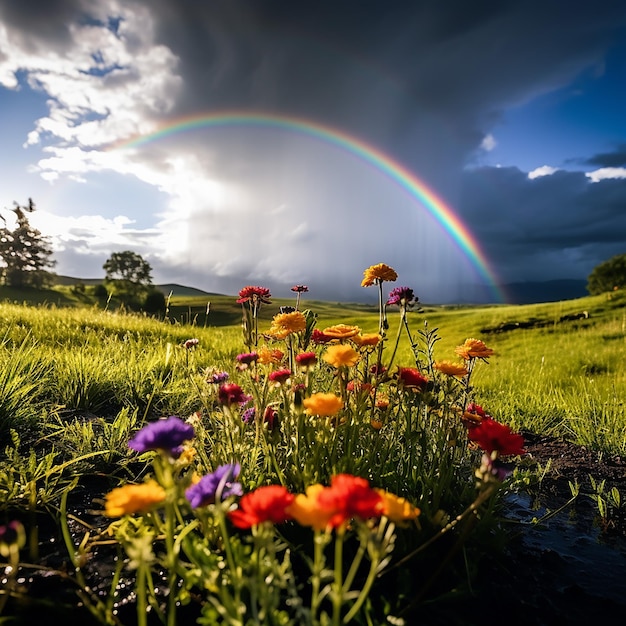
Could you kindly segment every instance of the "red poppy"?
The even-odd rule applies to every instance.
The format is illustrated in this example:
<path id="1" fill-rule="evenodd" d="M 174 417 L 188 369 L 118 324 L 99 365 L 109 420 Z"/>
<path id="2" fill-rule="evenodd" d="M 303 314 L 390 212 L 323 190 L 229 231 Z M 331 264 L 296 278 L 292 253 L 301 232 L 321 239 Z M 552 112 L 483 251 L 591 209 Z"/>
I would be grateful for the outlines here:
<path id="1" fill-rule="evenodd" d="M 229 513 L 230 520 L 236 527 L 245 529 L 267 521 L 274 523 L 280 523 L 286 521 L 289 517 L 285 510 L 293 501 L 294 497 L 283 485 L 269 485 L 260 487 L 242 497 L 239 503 L 239 508 Z"/>
<path id="2" fill-rule="evenodd" d="M 504 456 L 513 455 L 520 455 L 525 453 L 523 435 L 513 432 L 509 426 L 500 423 L 492 419 L 488 418 L 475 425 L 471 425 L 468 429 L 468 437 L 471 441 L 476 442 L 481 449 L 490 454 L 495 451 L 500 455 Z"/>
<path id="3" fill-rule="evenodd" d="M 340 474 L 332 477 L 330 486 L 322 491 L 318 497 L 318 503 L 321 509 L 336 511 L 329 520 L 330 526 L 337 527 L 353 518 L 365 519 L 380 516 L 382 512 L 382 497 L 371 487 L 366 479 L 347 474 Z"/>

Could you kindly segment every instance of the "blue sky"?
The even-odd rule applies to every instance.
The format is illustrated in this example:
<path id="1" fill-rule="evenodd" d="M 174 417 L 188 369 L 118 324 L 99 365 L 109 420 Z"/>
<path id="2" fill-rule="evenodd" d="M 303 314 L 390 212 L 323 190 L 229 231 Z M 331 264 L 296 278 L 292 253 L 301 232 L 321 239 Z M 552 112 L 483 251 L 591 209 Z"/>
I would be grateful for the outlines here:
<path id="1" fill-rule="evenodd" d="M 52 239 L 57 273 L 85 278 L 102 277 L 102 265 L 113 251 L 135 250 L 151 263 L 155 283 L 174 282 L 234 295 L 244 284 L 268 285 L 276 295 L 288 295 L 292 284 L 308 283 L 313 297 L 342 300 L 374 297 L 359 286 L 364 267 L 382 261 L 395 267 L 401 284 L 412 287 L 423 302 L 490 301 L 494 294 L 474 263 L 418 200 L 355 155 L 291 131 L 231 126 L 177 134 L 128 149 L 109 150 L 109 146 L 157 131 L 177 119 L 227 110 L 295 117 L 338 130 L 401 164 L 439 196 L 461 220 L 502 283 L 586 278 L 595 265 L 626 249 L 626 12 L 617 0 L 563 3 L 559 0 L 477 1 L 320 2 L 149 0 L 0 0 L 0 206 L 8 218 L 13 202 L 36 201 L 31 222 Z"/>

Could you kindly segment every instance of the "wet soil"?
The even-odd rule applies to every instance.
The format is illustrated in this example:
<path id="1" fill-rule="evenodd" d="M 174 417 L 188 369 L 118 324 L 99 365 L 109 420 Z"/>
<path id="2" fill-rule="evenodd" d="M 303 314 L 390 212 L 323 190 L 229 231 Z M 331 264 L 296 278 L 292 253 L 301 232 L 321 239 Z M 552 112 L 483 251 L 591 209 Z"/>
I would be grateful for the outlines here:
<path id="1" fill-rule="evenodd" d="M 619 458 L 604 458 L 588 449 L 557 438 L 524 433 L 527 452 L 521 463 L 530 468 L 548 468 L 540 483 L 507 497 L 503 510 L 508 537 L 504 550 L 497 554 L 485 554 L 479 568 L 479 576 L 469 587 L 447 601 L 420 608 L 418 614 L 407 619 L 405 626 L 419 623 L 425 626 L 483 625 L 491 621 L 514 626 L 518 624 L 541 626 L 589 624 L 591 619 L 622 623 L 626 620 L 626 460 Z M 41 570 L 23 579 L 21 587 L 27 594 L 22 605 L 13 605 L 11 625 L 33 624 L 44 614 L 57 624 L 86 626 L 97 623 L 84 609 L 67 610 L 76 600 L 75 591 L 65 576 Z M 86 569 L 95 594 L 105 597 L 113 568 L 115 549 L 103 546 L 97 549 Z M 590 476 L 598 483 L 604 481 L 604 494 L 615 486 L 624 500 L 621 507 L 610 507 L 604 517 L 599 515 Z M 88 510 L 93 507 L 93 492 L 105 493 L 109 487 L 101 484 L 77 490 L 72 506 L 77 518 L 89 520 Z M 136 619 L 130 580 L 126 590 L 122 579 L 117 600 L 120 622 L 131 625 Z M 61 572 L 70 569 L 64 546 L 57 544 L 46 545 L 45 564 Z M 580 496 L 562 509 L 572 497 L 570 482 L 580 484 Z M 179 624 L 194 624 L 198 614 L 180 615 Z M 84 528 L 72 522 L 70 526 L 78 539 L 84 534 Z M 42 534 L 47 533 L 42 519 Z"/>

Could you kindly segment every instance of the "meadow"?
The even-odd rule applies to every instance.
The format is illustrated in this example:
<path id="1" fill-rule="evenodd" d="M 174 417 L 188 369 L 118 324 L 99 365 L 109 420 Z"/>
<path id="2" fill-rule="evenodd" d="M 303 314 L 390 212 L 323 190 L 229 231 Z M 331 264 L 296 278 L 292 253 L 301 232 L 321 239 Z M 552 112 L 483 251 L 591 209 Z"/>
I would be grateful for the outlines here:
<path id="1" fill-rule="evenodd" d="M 164 320 L 126 312 L 60 287 L 33 304 L 12 293 L 1 303 L 0 444 L 5 453 L 0 464 L 1 555 L 6 565 L 0 612 L 16 620 L 30 614 L 24 604 L 33 571 L 49 570 L 66 581 L 84 616 L 102 624 L 175 624 L 186 609 L 199 624 L 268 624 L 413 623 L 410 616 L 469 591 L 485 554 L 499 551 L 506 533 L 499 510 L 504 494 L 533 482 L 525 473 L 517 432 L 552 434 L 612 456 L 626 454 L 624 346 L 626 339 L 626 294 L 616 293 L 564 302 L 519 306 L 431 306 L 414 302 L 409 289 L 394 301 L 391 273 L 371 274 L 369 288 L 380 291 L 379 307 L 312 300 L 304 288 L 285 301 L 253 292 L 207 298 L 171 295 Z M 66 556 L 63 567 L 47 562 L 42 545 L 41 515 L 55 519 Z M 116 566 L 98 581 L 98 554 L 113 549 Z M 75 495 L 90 501 L 79 508 Z M 122 604 L 137 608 L 129 617 Z M 488 425 L 497 431 L 479 434 Z"/>

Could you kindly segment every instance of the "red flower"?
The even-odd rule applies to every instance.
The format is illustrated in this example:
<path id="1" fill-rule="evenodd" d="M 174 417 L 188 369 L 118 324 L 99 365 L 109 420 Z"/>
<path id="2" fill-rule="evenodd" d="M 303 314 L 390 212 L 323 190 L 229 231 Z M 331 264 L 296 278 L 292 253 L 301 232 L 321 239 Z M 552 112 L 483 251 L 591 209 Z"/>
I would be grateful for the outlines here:
<path id="1" fill-rule="evenodd" d="M 280 523 L 286 521 L 289 517 L 285 510 L 292 502 L 295 497 L 283 486 L 279 485 L 261 486 L 242 497 L 239 503 L 239 508 L 229 513 L 230 520 L 236 527 L 245 529 L 267 521 L 274 523 Z"/>
<path id="2" fill-rule="evenodd" d="M 315 352 L 306 352 L 298 354 L 295 358 L 296 362 L 299 366 L 304 368 L 309 367 L 313 365 L 317 362 L 317 357 Z"/>
<path id="3" fill-rule="evenodd" d="M 248 402 L 252 397 L 246 394 L 245 394 L 240 386 L 234 383 L 227 383 L 220 386 L 218 392 L 218 399 L 220 404 L 229 406 L 233 404 L 238 404 L 242 405 Z"/>
<path id="4" fill-rule="evenodd" d="M 268 376 L 269 380 L 277 385 L 281 385 L 288 380 L 292 373 L 290 369 L 284 369 L 276 370 L 271 372 Z"/>
<path id="5" fill-rule="evenodd" d="M 468 429 L 468 437 L 471 441 L 475 442 L 486 452 L 490 454 L 495 451 L 500 455 L 504 456 L 513 455 L 520 455 L 526 452 L 523 447 L 524 440 L 522 435 L 513 432 L 509 426 L 500 423 L 490 418 L 486 418 L 476 425 L 471 425 Z"/>
<path id="6" fill-rule="evenodd" d="M 239 295 L 238 303 L 252 302 L 254 304 L 261 304 L 259 303 L 271 304 L 270 298 L 271 296 L 270 290 L 267 288 L 256 286 L 247 286 L 240 290 Z"/>
<path id="7" fill-rule="evenodd" d="M 320 508 L 335 511 L 328 522 L 330 526 L 337 527 L 353 518 L 367 519 L 373 517 L 381 516 L 383 504 L 381 495 L 369 486 L 369 482 L 365 479 L 346 474 L 339 474 L 331 478 L 331 485 L 318 494 L 318 503 Z"/>
<path id="8" fill-rule="evenodd" d="M 299 293 L 304 293 L 309 291 L 307 286 L 305 285 L 296 285 L 291 288 L 291 291 Z"/>
<path id="9" fill-rule="evenodd" d="M 318 329 L 314 329 L 311 335 L 311 341 L 315 344 L 325 344 L 334 339 L 332 337 L 328 336 Z"/>
<path id="10" fill-rule="evenodd" d="M 275 424 L 278 418 L 278 414 L 276 410 L 271 406 L 267 406 L 264 412 L 263 421 L 268 424 L 268 428 L 270 431 L 274 429 Z"/>
<path id="11" fill-rule="evenodd" d="M 424 376 L 415 368 L 407 368 L 399 367 L 397 374 L 398 380 L 404 387 L 424 389 L 428 383 L 428 379 Z"/>

